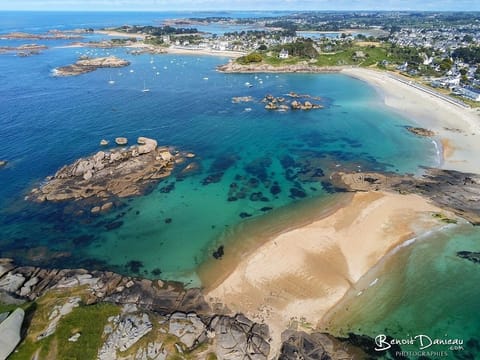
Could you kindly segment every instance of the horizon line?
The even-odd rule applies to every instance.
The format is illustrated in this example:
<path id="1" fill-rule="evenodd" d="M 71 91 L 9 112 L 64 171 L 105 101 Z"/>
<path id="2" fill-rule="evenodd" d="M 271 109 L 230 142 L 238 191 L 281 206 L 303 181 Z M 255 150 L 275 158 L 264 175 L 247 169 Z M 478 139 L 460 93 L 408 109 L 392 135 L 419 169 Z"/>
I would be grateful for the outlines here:
<path id="1" fill-rule="evenodd" d="M 274 10 L 264 9 L 259 10 L 259 9 L 254 10 L 248 9 L 224 9 L 220 10 L 216 9 L 209 9 L 205 10 L 195 9 L 140 9 L 142 10 L 134 9 L 68 9 L 70 10 L 62 9 L 4 9 L 0 8 L 0 12 L 92 12 L 90 13 L 99 12 L 189 12 L 204 13 L 211 12 L 215 13 L 226 12 L 286 12 L 294 13 L 311 12 L 405 12 L 428 13 L 480 13 L 480 10 L 426 10 L 404 9 L 385 9 L 381 10 L 369 9 L 309 9 L 296 10 L 278 9 Z"/>

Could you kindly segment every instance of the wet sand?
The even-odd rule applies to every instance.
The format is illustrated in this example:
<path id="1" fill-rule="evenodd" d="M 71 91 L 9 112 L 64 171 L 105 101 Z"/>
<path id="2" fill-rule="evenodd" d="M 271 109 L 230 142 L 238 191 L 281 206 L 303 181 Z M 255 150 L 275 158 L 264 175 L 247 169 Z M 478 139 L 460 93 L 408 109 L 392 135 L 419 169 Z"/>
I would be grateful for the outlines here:
<path id="1" fill-rule="evenodd" d="M 243 313 L 254 320 L 267 323 L 270 327 L 272 334 L 273 349 L 280 345 L 280 333 L 294 323 L 304 329 L 315 328 L 328 310 L 334 306 L 359 279 L 391 250 L 406 240 L 444 224 L 432 217 L 433 212 L 442 211 L 417 195 L 403 195 L 379 192 L 356 193 L 350 203 L 324 218 L 302 227 L 281 234 L 263 244 L 249 254 L 241 257 L 241 262 L 219 285 L 215 284 L 206 290 L 206 297 L 212 304 L 221 303 L 226 305 L 230 311 Z"/>

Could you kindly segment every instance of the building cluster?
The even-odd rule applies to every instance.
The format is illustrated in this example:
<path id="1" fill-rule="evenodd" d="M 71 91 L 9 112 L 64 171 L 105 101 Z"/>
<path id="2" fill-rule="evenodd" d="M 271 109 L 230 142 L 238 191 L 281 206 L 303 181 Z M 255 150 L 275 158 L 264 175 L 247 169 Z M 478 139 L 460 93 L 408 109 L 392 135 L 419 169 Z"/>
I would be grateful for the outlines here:
<path id="1" fill-rule="evenodd" d="M 390 36 L 389 41 L 397 46 L 417 48 L 425 66 L 438 73 L 443 73 L 441 77 L 432 78 L 430 83 L 432 87 L 449 89 L 455 94 L 476 101 L 480 101 L 480 80 L 478 74 L 480 65 L 476 63 L 466 63 L 460 59 L 456 59 L 451 56 L 456 49 L 474 46 L 480 46 L 480 24 L 471 24 L 458 27 L 420 28 L 406 27 L 394 33 Z M 412 75 L 418 75 L 418 71 L 409 68 L 409 64 L 406 62 L 397 67 L 398 70 L 408 72 Z M 448 69 L 442 68 L 441 63 L 443 60 L 452 63 Z"/>

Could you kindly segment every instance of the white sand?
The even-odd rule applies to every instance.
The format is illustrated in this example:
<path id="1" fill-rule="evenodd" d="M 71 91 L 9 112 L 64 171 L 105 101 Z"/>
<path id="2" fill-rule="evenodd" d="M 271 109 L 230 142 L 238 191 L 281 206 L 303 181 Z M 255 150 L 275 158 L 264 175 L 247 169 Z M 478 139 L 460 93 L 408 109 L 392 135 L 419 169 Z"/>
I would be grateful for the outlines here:
<path id="1" fill-rule="evenodd" d="M 238 267 L 217 287 L 207 292 L 207 297 L 212 303 L 221 302 L 234 312 L 242 312 L 254 320 L 266 322 L 270 327 L 272 334 L 272 348 L 279 349 L 281 332 L 286 329 L 294 319 L 304 323 L 304 327 L 315 327 L 324 314 L 342 298 L 350 287 L 394 247 L 417 234 L 443 225 L 431 216 L 432 212 L 442 211 L 417 195 L 405 195 L 377 192 L 370 193 L 356 193 L 351 203 L 328 217 L 301 228 L 286 232 L 258 248 L 253 254 L 243 259 Z"/>
<path id="2" fill-rule="evenodd" d="M 360 68 L 342 69 L 343 73 L 367 82 L 377 88 L 384 98 L 385 104 L 393 109 L 403 116 L 412 120 L 420 126 L 434 131 L 440 144 L 444 145 L 444 161 L 441 167 L 460 171 L 480 173 L 480 124 L 480 109 L 466 109 L 448 102 L 397 80 L 386 72 Z"/>

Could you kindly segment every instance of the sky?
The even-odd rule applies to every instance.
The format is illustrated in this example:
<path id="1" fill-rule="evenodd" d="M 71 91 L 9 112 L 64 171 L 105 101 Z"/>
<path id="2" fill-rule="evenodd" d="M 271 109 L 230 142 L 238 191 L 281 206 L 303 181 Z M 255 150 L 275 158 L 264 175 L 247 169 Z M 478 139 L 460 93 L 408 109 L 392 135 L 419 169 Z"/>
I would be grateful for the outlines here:
<path id="1" fill-rule="evenodd" d="M 110 11 L 114 10 L 121 11 L 140 11 L 193 10 L 289 10 L 295 11 L 300 10 L 389 10 L 462 11 L 480 11 L 480 0 L 474 0 L 260 0 L 138 0 L 0 0 L 0 10 L 31 10 L 36 11 L 43 10 L 48 11 L 55 10 Z"/>

